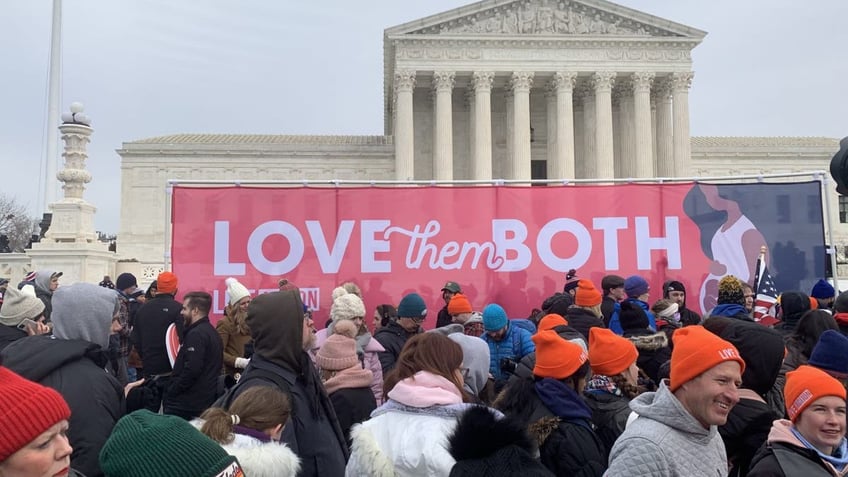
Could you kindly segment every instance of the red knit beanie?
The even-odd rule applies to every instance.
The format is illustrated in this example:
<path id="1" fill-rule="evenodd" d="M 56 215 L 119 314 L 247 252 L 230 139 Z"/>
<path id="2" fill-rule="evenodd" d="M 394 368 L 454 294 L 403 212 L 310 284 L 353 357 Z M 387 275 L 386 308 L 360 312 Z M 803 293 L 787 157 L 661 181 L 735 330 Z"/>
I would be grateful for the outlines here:
<path id="1" fill-rule="evenodd" d="M 734 345 L 707 330 L 703 326 L 697 325 L 682 328 L 675 331 L 672 338 L 674 345 L 671 358 L 670 381 L 670 389 L 673 393 L 683 384 L 693 379 L 722 362 L 729 361 L 739 362 L 741 375 L 745 369 L 745 363 Z"/>
<path id="2" fill-rule="evenodd" d="M 470 302 L 465 295 L 460 293 L 456 293 L 451 299 L 447 307 L 449 315 L 456 315 L 464 313 L 470 313 L 473 311 Z"/>
<path id="3" fill-rule="evenodd" d="M 536 346 L 536 362 L 533 371 L 533 375 L 544 378 L 564 379 L 573 375 L 589 359 L 585 350 L 580 346 L 561 337 L 554 330 L 538 331 L 532 338 Z"/>
<path id="4" fill-rule="evenodd" d="M 45 431 L 57 423 L 70 417 L 70 410 L 62 396 L 55 390 L 25 379 L 4 367 L 0 367 L 0 435 L 0 462 L 4 461 L 10 456 L 28 444 Z"/>
<path id="5" fill-rule="evenodd" d="M 615 376 L 627 370 L 637 359 L 639 355 L 637 350 L 632 341 L 617 335 L 610 329 L 598 327 L 592 327 L 589 334 L 589 359 L 592 370 L 595 374 L 607 376 Z"/>
<path id="6" fill-rule="evenodd" d="M 586 279 L 581 279 L 578 283 L 575 296 L 575 305 L 582 307 L 593 307 L 601 304 L 602 300 L 602 296 L 591 281 Z"/>
<path id="7" fill-rule="evenodd" d="M 808 406 L 820 398 L 828 396 L 836 396 L 846 400 L 846 390 L 840 382 L 820 369 L 807 365 L 802 365 L 795 370 L 787 373 L 784 394 L 787 414 L 793 423 Z"/>
<path id="8" fill-rule="evenodd" d="M 568 321 L 558 314 L 548 314 L 539 321 L 538 328 L 539 331 L 550 330 L 558 326 L 568 326 Z"/>

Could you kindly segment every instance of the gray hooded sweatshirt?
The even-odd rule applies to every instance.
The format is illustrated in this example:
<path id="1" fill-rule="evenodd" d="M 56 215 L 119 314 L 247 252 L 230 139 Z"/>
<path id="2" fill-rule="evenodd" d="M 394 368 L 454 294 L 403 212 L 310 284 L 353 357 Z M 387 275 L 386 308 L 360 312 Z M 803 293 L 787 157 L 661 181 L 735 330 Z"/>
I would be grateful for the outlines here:
<path id="1" fill-rule="evenodd" d="M 696 476 L 714 477 L 727 475 L 728 470 L 725 447 L 715 425 L 706 430 L 694 417 L 689 414 L 663 381 L 657 392 L 644 393 L 630 401 L 630 408 L 640 416 L 629 425 L 615 443 L 610 453 L 608 469 L 604 476 L 679 476 L 683 477 Z"/>

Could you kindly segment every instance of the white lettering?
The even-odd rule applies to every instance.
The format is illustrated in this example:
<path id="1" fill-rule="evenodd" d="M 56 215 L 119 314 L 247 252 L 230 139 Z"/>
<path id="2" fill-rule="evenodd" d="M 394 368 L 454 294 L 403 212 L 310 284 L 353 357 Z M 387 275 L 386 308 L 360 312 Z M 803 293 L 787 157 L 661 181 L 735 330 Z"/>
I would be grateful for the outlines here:
<path id="1" fill-rule="evenodd" d="M 392 223 L 388 220 L 364 220 L 360 222 L 361 232 L 361 273 L 391 273 L 391 260 L 377 260 L 376 254 L 390 252 L 390 242 L 387 240 L 376 240 L 374 237 L 375 233 L 382 232 Z M 388 238 L 386 233 L 383 238 Z"/>
<path id="2" fill-rule="evenodd" d="M 665 217 L 665 224 L 664 228 L 666 235 L 659 237 L 651 237 L 649 225 L 647 217 L 635 217 L 635 230 L 637 254 L 637 268 L 640 270 L 652 270 L 651 257 L 651 250 L 665 250 L 668 262 L 668 269 L 673 270 L 677 270 L 681 269 L 681 256 L 679 232 L 679 218 L 675 216 Z"/>
<path id="3" fill-rule="evenodd" d="M 351 220 L 345 220 L 340 223 L 338 232 L 331 252 L 329 249 L 320 221 L 306 221 L 306 226 L 312 242 L 318 261 L 323 273 L 327 274 L 338 273 L 342 259 L 347 248 L 354 227 L 355 221 Z"/>
<path id="4" fill-rule="evenodd" d="M 596 230 L 602 230 L 604 238 L 604 248 L 605 270 L 619 270 L 618 230 L 622 230 L 628 228 L 628 221 L 626 217 L 601 217 L 593 219 L 593 228 Z"/>
<path id="5" fill-rule="evenodd" d="M 298 265 L 303 257 L 304 251 L 304 245 L 303 238 L 295 227 L 288 222 L 280 221 L 269 221 L 258 226 L 250 235 L 247 246 L 248 257 L 255 268 L 260 272 L 267 275 L 282 275 L 288 273 Z M 280 261 L 269 261 L 261 248 L 265 240 L 271 235 L 280 235 L 288 240 L 290 247 L 288 255 Z"/>
<path id="6" fill-rule="evenodd" d="M 220 276 L 241 276 L 245 275 L 245 263 L 231 263 L 229 257 L 230 236 L 229 231 L 229 221 L 216 221 L 214 224 L 214 274 Z"/>
<path id="7" fill-rule="evenodd" d="M 540 231 L 536 242 L 537 252 L 540 259 L 544 264 L 555 271 L 566 272 L 570 269 L 579 268 L 587 262 L 591 254 L 592 246 L 590 233 L 585 227 L 574 219 L 566 218 L 557 218 L 544 225 Z M 573 256 L 567 258 L 559 257 L 553 252 L 552 243 L 554 236 L 559 232 L 569 233 L 575 237 L 577 244 L 577 249 Z"/>
<path id="8" fill-rule="evenodd" d="M 497 256 L 503 260 L 502 265 L 495 270 L 501 272 L 519 271 L 528 268 L 531 262 L 532 256 L 530 249 L 524 243 L 528 235 L 526 226 L 522 221 L 515 219 L 492 219 L 492 235 L 496 250 Z M 509 251 L 513 251 L 517 254 L 515 258 L 510 259 L 506 256 Z"/>

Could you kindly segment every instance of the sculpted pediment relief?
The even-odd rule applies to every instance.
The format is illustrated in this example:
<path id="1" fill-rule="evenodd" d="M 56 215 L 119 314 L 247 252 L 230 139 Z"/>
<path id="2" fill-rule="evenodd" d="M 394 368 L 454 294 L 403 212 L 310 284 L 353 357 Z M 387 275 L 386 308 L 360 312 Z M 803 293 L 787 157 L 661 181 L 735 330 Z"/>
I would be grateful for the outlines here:
<path id="1" fill-rule="evenodd" d="M 443 21 L 408 33 L 413 34 L 528 35 L 610 35 L 656 37 L 673 37 L 681 35 L 639 20 L 611 13 L 584 3 L 568 0 L 525 0 L 498 5 L 464 16 Z"/>

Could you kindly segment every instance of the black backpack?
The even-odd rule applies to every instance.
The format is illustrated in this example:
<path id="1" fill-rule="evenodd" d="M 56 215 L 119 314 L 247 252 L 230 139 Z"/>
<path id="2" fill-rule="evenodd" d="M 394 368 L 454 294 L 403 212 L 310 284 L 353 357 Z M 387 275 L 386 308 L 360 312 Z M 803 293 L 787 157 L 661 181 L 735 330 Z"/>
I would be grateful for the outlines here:
<path id="1" fill-rule="evenodd" d="M 244 373 L 239 381 L 222 394 L 211 406 L 225 409 L 229 409 L 230 406 L 239 393 L 239 390 L 247 383 L 253 381 L 260 380 L 273 385 L 280 390 L 288 394 L 290 387 L 287 381 L 277 374 L 265 369 L 254 367 L 250 367 L 250 373 Z"/>

